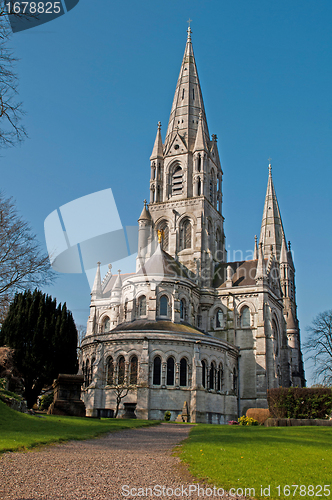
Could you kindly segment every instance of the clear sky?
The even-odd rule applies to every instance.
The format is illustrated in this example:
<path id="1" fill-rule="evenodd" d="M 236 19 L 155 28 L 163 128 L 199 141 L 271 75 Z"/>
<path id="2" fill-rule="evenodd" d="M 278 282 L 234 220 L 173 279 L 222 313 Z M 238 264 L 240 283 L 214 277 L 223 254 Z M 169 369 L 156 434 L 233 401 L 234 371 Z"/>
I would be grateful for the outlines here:
<path id="1" fill-rule="evenodd" d="M 47 24 L 12 36 L 11 47 L 20 60 L 16 67 L 20 80 L 20 95 L 26 114 L 23 120 L 30 137 L 21 146 L 1 151 L 1 190 L 15 198 L 20 212 L 30 223 L 46 251 L 43 225 L 47 216 L 60 206 L 82 196 L 111 187 L 123 225 L 135 225 L 142 209 L 143 198 L 149 198 L 150 157 L 159 119 L 164 137 L 186 40 L 187 19 L 192 18 L 192 38 L 210 132 L 217 134 L 223 170 L 223 211 L 229 260 L 234 250 L 246 251 L 253 248 L 255 234 L 259 234 L 268 174 L 268 158 L 272 157 L 273 177 L 287 239 L 291 240 L 296 270 L 298 312 L 303 340 L 306 335 L 305 329 L 319 312 L 332 308 L 331 293 L 332 271 L 331 193 L 332 179 L 331 113 L 332 63 L 332 2 L 328 0 L 235 0 L 158 0 L 96 1 L 80 0 L 79 4 L 67 14 Z M 78 324 L 86 324 L 89 312 L 90 289 L 85 275 L 59 274 L 56 284 L 46 290 L 71 309 Z M 107 211 L 100 216 L 107 219 Z"/>

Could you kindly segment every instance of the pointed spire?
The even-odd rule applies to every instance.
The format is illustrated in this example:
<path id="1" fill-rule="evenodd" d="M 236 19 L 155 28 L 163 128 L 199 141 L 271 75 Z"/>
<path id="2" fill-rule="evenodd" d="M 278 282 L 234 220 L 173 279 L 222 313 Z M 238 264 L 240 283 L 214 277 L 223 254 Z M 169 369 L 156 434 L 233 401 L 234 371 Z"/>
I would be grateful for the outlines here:
<path id="1" fill-rule="evenodd" d="M 161 123 L 159 120 L 158 125 L 158 127 L 155 141 L 152 153 L 150 159 L 151 160 L 153 160 L 159 158 L 163 158 L 163 147 L 161 133 Z"/>
<path id="2" fill-rule="evenodd" d="M 276 194 L 272 178 L 272 167 L 270 162 L 269 165 L 269 173 L 267 189 L 265 201 L 259 242 L 263 244 L 263 251 L 266 258 L 270 255 L 271 244 L 273 245 L 275 256 L 279 257 L 281 252 L 282 240 L 284 237 L 284 231 Z"/>
<path id="3" fill-rule="evenodd" d="M 141 214 L 138 220 L 138 221 L 145 220 L 152 221 L 151 216 L 147 206 L 147 201 L 145 198 L 144 202 L 144 206 Z"/>
<path id="4" fill-rule="evenodd" d="M 200 111 L 199 116 L 199 120 L 196 138 L 194 147 L 193 151 L 203 151 L 208 152 L 208 148 L 206 140 L 206 137 L 203 131 L 202 116 L 202 111 Z"/>
<path id="5" fill-rule="evenodd" d="M 289 263 L 288 262 L 287 255 L 287 247 L 285 237 L 283 237 L 282 240 L 282 244 L 280 258 L 280 263 L 285 264 Z"/>
<path id="6" fill-rule="evenodd" d="M 98 262 L 97 265 L 97 269 L 93 286 L 91 291 L 91 295 L 95 296 L 95 298 L 100 298 L 102 295 L 101 275 L 100 272 L 100 262 Z"/>
<path id="7" fill-rule="evenodd" d="M 263 244 L 260 242 L 259 246 L 258 259 L 255 279 L 258 280 L 263 280 L 266 276 L 266 272 L 264 256 L 263 251 Z"/>
<path id="8" fill-rule="evenodd" d="M 258 259 L 258 250 L 257 235 L 255 235 L 255 239 L 254 254 L 253 259 L 256 260 Z"/>
<path id="9" fill-rule="evenodd" d="M 116 289 L 121 289 L 122 285 L 121 272 L 121 270 L 118 270 L 118 275 L 117 277 L 112 291 L 114 291 Z"/>
<path id="10" fill-rule="evenodd" d="M 168 125 L 165 142 L 165 150 L 171 144 L 177 132 L 184 140 L 189 150 L 192 151 L 195 143 L 199 122 L 199 115 L 202 111 L 202 131 L 205 136 L 205 140 L 209 142 L 209 134 L 200 84 L 192 46 L 191 35 L 191 29 L 189 26 L 186 46 L 174 97 Z"/>

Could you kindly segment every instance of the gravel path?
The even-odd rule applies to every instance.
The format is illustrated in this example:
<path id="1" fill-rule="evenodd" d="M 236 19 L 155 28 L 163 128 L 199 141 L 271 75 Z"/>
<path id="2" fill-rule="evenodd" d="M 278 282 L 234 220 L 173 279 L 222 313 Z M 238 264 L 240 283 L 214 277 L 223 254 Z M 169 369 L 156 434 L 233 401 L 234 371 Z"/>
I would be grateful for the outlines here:
<path id="1" fill-rule="evenodd" d="M 190 494 L 188 486 L 194 484 L 193 479 L 177 457 L 172 456 L 173 447 L 187 437 L 191 426 L 183 425 L 163 425 L 158 426 L 125 430 L 109 434 L 100 438 L 83 441 L 73 441 L 63 444 L 43 447 L 38 450 L 22 453 L 5 453 L 0 460 L 0 499 L 33 500 L 41 499 L 46 500 L 87 500 L 132 499 L 137 497 L 170 499 L 191 497 L 191 499 L 204 498 L 201 492 L 199 497 L 194 493 Z M 224 495 L 218 497 L 217 493 L 209 498 L 235 499 L 240 497 Z M 150 487 L 153 491 L 137 490 Z M 158 484 L 162 488 L 153 490 Z M 138 488 L 131 492 L 130 488 Z M 163 486 L 169 488 L 163 490 Z"/>

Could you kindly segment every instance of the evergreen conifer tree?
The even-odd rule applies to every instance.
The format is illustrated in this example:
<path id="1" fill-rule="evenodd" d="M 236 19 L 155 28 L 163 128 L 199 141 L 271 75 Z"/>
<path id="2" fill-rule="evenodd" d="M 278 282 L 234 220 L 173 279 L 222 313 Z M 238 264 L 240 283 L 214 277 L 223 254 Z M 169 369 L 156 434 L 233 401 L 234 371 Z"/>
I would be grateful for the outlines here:
<path id="1" fill-rule="evenodd" d="M 14 359 L 17 369 L 22 373 L 25 389 L 24 396 L 30 408 L 32 407 L 45 384 L 49 384 L 61 373 L 75 374 L 77 370 L 77 330 L 71 312 L 67 310 L 66 303 L 57 305 L 56 300 L 36 289 L 34 292 L 28 291 L 16 295 L 11 305 L 7 316 L 2 326 L 0 334 L 0 346 L 8 346 L 15 350 Z"/>

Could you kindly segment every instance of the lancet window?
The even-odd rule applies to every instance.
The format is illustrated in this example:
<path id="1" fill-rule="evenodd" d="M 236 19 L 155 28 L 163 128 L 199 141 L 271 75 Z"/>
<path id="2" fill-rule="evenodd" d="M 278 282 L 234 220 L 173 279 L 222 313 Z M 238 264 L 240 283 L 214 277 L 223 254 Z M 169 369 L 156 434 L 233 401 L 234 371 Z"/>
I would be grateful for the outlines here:
<path id="1" fill-rule="evenodd" d="M 250 328 L 250 311 L 248 307 L 246 306 L 242 309 L 241 314 L 241 327 L 244 328 Z"/>
<path id="2" fill-rule="evenodd" d="M 153 366 L 153 385 L 160 385 L 161 383 L 161 358 L 158 356 L 157 355 L 154 359 Z"/>
<path id="3" fill-rule="evenodd" d="M 192 244 L 191 239 L 191 224 L 189 219 L 185 219 L 182 224 L 180 230 L 180 250 L 189 249 L 190 249 Z"/>
<path id="4" fill-rule="evenodd" d="M 187 386 L 187 360 L 184 358 L 183 357 L 180 361 L 180 386 L 182 387 Z"/>
<path id="5" fill-rule="evenodd" d="M 130 383 L 131 385 L 135 385 L 137 384 L 138 370 L 138 358 L 135 356 L 134 355 L 131 359 L 130 364 Z"/>
<path id="6" fill-rule="evenodd" d="M 112 357 L 109 357 L 107 361 L 107 366 L 106 381 L 107 385 L 111 385 L 113 384 L 114 372 L 114 366 Z"/>
<path id="7" fill-rule="evenodd" d="M 143 295 L 139 297 L 138 302 L 138 316 L 141 317 L 146 315 L 146 297 Z"/>
<path id="8" fill-rule="evenodd" d="M 125 360 L 123 356 L 121 356 L 118 361 L 118 384 L 120 385 L 124 383 L 125 379 Z"/>
<path id="9" fill-rule="evenodd" d="M 170 386 L 174 385 L 174 373 L 175 365 L 173 357 L 169 357 L 167 360 L 167 364 L 166 385 L 170 385 Z"/>
<path id="10" fill-rule="evenodd" d="M 179 165 L 174 171 L 172 177 L 172 195 L 177 195 L 182 194 L 183 184 L 183 173 L 182 169 Z"/>

